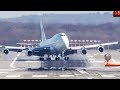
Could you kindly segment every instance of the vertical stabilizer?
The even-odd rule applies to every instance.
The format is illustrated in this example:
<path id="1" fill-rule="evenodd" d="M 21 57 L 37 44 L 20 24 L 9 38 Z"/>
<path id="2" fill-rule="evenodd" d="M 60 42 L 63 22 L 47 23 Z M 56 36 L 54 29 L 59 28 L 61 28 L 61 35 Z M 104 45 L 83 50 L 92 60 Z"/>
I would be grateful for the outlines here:
<path id="1" fill-rule="evenodd" d="M 45 41 L 46 39 L 46 38 L 43 26 L 42 19 L 40 21 L 40 29 L 41 37 L 41 41 Z"/>

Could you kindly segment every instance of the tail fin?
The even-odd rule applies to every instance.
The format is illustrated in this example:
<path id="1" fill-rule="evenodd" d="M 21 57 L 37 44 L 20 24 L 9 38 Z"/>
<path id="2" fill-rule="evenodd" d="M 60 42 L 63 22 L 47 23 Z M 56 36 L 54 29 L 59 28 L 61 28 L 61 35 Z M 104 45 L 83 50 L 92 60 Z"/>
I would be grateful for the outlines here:
<path id="1" fill-rule="evenodd" d="M 43 26 L 42 20 L 40 20 L 40 29 L 41 37 L 41 41 L 45 41 L 46 39 L 46 38 Z"/>

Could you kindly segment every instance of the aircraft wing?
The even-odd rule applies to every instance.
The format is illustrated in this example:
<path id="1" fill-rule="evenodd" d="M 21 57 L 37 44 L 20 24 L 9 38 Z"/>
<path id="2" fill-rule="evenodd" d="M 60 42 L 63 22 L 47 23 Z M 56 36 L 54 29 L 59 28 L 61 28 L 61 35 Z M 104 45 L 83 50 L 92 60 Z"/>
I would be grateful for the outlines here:
<path id="1" fill-rule="evenodd" d="M 9 49 L 11 51 L 24 50 L 28 49 L 26 47 L 22 47 L 12 46 L 0 46 L 1 49 Z"/>
<path id="2" fill-rule="evenodd" d="M 21 47 L 9 46 L 5 46 L 5 48 L 12 49 L 23 49 L 21 50 L 27 49 L 25 47 Z"/>
<path id="3" fill-rule="evenodd" d="M 90 45 L 82 46 L 74 47 L 70 47 L 70 49 L 77 50 L 83 48 L 83 47 L 87 49 L 97 47 L 102 46 L 111 45 L 118 44 L 118 42 L 112 42 L 108 43 L 98 44 Z"/>
<path id="4" fill-rule="evenodd" d="M 22 45 L 29 45 L 27 46 L 34 45 L 39 45 L 39 43 L 17 43 L 15 44 Z"/>

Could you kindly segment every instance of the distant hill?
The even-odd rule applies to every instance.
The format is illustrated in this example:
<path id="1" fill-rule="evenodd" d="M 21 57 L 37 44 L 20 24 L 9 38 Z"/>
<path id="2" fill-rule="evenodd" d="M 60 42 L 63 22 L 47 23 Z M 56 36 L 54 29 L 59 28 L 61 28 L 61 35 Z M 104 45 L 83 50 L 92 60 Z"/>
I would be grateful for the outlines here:
<path id="1" fill-rule="evenodd" d="M 120 19 L 116 17 L 117 18 L 113 17 L 113 15 L 109 13 L 99 14 L 101 13 L 92 13 L 90 14 L 44 14 L 43 18 L 43 22 L 47 24 L 55 23 L 64 24 L 83 24 L 87 25 L 90 24 L 95 25 L 107 23 L 116 23 L 120 22 Z M 14 22 L 29 23 L 37 23 L 41 20 L 39 19 L 43 16 L 37 15 L 29 15 L 27 16 L 23 16 L 15 18 L 1 19 L 0 20 L 1 21 Z"/>
<path id="2" fill-rule="evenodd" d="M 62 32 L 66 33 L 69 39 L 73 39 L 88 40 L 101 40 L 107 42 L 108 40 L 111 41 L 120 41 L 120 23 L 104 23 L 106 24 L 92 25 L 87 25 L 79 24 L 75 25 L 71 24 L 44 24 L 45 31 L 47 38 L 49 38 L 53 36 L 54 34 Z M 22 40 L 26 39 L 33 40 L 40 39 L 40 30 L 39 23 L 24 23 L 2 22 L 1 20 L 0 25 L 0 46 L 1 44 L 8 45 L 14 45 Z"/>

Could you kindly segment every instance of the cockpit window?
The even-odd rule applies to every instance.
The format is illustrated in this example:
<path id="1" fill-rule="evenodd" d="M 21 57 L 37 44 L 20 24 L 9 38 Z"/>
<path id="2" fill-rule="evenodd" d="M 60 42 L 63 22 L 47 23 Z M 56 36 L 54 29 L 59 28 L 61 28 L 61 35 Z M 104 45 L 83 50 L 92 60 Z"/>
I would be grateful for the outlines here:
<path id="1" fill-rule="evenodd" d="M 66 36 L 64 34 L 60 34 L 60 36 Z"/>

